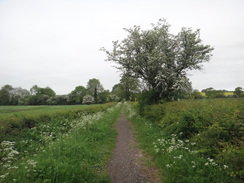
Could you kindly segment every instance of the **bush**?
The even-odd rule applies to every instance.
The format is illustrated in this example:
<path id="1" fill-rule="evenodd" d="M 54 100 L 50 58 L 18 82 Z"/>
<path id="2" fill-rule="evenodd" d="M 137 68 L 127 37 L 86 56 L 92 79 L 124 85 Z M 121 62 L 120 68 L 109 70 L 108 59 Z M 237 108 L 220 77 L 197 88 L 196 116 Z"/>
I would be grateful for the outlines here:
<path id="1" fill-rule="evenodd" d="M 159 94 L 159 92 L 155 90 L 148 90 L 150 91 L 144 90 L 146 91 L 143 91 L 139 98 L 138 107 L 140 115 L 141 114 L 143 114 L 145 110 L 145 107 L 148 105 L 150 105 L 158 103 L 159 99 L 160 99 Z"/>

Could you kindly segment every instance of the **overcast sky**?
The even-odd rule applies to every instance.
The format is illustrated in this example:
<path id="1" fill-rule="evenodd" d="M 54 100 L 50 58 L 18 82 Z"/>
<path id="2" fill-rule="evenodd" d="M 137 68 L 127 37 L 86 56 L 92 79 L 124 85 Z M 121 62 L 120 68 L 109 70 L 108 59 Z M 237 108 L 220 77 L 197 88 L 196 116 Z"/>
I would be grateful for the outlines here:
<path id="1" fill-rule="evenodd" d="M 193 88 L 201 90 L 210 87 L 217 89 L 233 90 L 239 86 L 244 87 L 244 0 L 122 0 L 0 0 L 0 87 L 9 84 L 15 87 L 21 87 L 29 90 L 34 85 L 41 87 L 49 86 L 58 94 L 68 94 L 77 86 L 81 85 L 86 86 L 89 79 L 98 78 L 106 90 L 111 88 L 120 81 L 120 73 L 113 67 L 111 63 L 105 62 L 106 55 L 98 49 L 102 47 L 112 49 L 112 41 L 121 40 L 127 35 L 123 28 L 129 28 L 135 25 L 139 25 L 144 29 L 151 29 L 151 23 L 155 23 L 161 18 L 165 18 L 171 26 L 170 31 L 175 34 L 179 32 L 182 27 L 191 27 L 195 30 L 201 28 L 201 37 L 204 43 L 214 47 L 213 56 L 209 63 L 204 64 L 204 70 L 189 73 L 189 77 L 192 82 Z"/>

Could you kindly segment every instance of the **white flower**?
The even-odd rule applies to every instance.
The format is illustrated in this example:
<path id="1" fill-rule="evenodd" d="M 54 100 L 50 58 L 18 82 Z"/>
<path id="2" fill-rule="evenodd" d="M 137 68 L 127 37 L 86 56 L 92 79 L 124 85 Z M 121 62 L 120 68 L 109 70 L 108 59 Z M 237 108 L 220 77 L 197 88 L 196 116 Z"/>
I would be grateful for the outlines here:
<path id="1" fill-rule="evenodd" d="M 210 161 L 208 162 L 213 162 L 214 160 L 210 158 L 206 158 Z"/>
<path id="2" fill-rule="evenodd" d="M 224 165 L 224 169 L 230 168 L 226 165 Z"/>
<path id="3" fill-rule="evenodd" d="M 172 166 L 169 164 L 167 164 L 166 167 L 169 168 Z"/>
<path id="4" fill-rule="evenodd" d="M 157 154 L 158 153 L 160 149 L 156 148 L 155 150 Z"/>

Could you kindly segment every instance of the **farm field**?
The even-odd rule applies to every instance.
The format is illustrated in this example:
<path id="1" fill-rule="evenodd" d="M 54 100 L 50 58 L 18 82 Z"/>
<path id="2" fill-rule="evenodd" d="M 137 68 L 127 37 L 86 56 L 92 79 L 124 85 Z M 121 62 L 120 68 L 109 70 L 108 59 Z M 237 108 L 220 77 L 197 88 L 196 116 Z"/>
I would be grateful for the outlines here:
<path id="1" fill-rule="evenodd" d="M 109 107 L 115 105 L 115 103 L 110 103 L 102 105 L 95 104 L 97 105 L 72 105 L 50 106 L 0 106 L 0 141 L 2 138 L 2 136 L 9 135 L 9 131 L 10 133 L 15 132 L 27 127 L 30 128 L 35 126 L 35 124 L 48 122 L 52 120 L 54 118 L 60 118 L 73 119 L 79 116 L 80 115 L 93 113 L 104 110 Z"/>
<path id="2" fill-rule="evenodd" d="M 37 114 L 44 113 L 51 113 L 60 111 L 65 110 L 79 110 L 79 109 L 87 107 L 87 105 L 56 105 L 52 106 L 48 105 L 41 105 L 37 106 L 0 106 L 0 119 L 5 117 L 9 117 L 17 115 L 23 115 L 33 113 Z"/>
<path id="3" fill-rule="evenodd" d="M 106 167 L 111 151 L 115 144 L 115 139 L 116 133 L 113 125 L 118 118 L 121 110 L 122 104 L 110 103 L 108 104 L 81 106 L 73 106 L 73 111 L 71 106 L 63 106 L 61 112 L 59 106 L 51 110 L 54 112 L 48 114 L 38 113 L 52 107 L 42 107 L 44 108 L 33 107 L 37 112 L 37 118 L 34 117 L 33 110 L 29 110 L 33 115 L 27 113 L 19 115 L 20 120 L 14 121 L 18 118 L 6 117 L 5 119 L 10 118 L 11 126 L 5 125 L 1 128 L 0 145 L 0 183 L 11 182 L 88 182 L 107 182 L 109 179 Z M 32 119 L 34 123 L 29 126 Z M 32 109 L 28 107 L 24 109 Z"/>
<path id="4" fill-rule="evenodd" d="M 224 96 L 227 96 L 225 97 L 229 96 L 233 96 L 235 94 L 232 92 L 224 92 Z M 205 97 L 206 95 L 206 93 L 202 92 L 200 92 L 201 95 Z"/>
<path id="5" fill-rule="evenodd" d="M 243 182 L 244 178 L 243 160 L 244 154 L 244 99 L 214 99 L 212 100 L 190 100 L 170 102 L 158 105 L 145 106 L 144 110 L 138 108 L 138 104 L 132 103 L 126 105 L 126 114 L 136 128 L 138 140 L 141 148 L 142 148 L 153 157 L 154 162 L 160 170 L 162 177 L 164 183 L 185 182 L 223 182 L 234 183 Z"/>

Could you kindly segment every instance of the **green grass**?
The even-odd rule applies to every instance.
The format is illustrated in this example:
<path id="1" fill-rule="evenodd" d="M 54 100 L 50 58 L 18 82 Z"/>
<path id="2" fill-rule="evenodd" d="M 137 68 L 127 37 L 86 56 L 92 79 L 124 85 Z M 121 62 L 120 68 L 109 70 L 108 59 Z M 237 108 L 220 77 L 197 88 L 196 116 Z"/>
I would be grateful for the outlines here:
<path id="1" fill-rule="evenodd" d="M 137 132 L 137 136 L 141 147 L 153 157 L 154 162 L 160 170 L 162 177 L 164 183 L 186 182 L 189 183 L 198 182 L 202 183 L 211 182 L 226 182 L 233 183 L 242 182 L 243 178 L 243 164 L 244 148 L 243 142 L 244 100 L 221 100 L 192 100 L 166 103 L 161 105 L 148 106 L 145 110 L 143 116 L 138 116 L 135 107 L 127 106 L 127 115 L 135 126 Z"/>
<path id="2" fill-rule="evenodd" d="M 120 114 L 121 109 L 121 105 L 117 105 L 117 106 L 98 112 L 81 116 L 71 120 L 65 118 L 52 121 L 46 124 L 39 124 L 33 128 L 29 129 L 25 129 L 25 136 L 16 143 L 6 141 L 1 143 L 0 154 L 1 160 L 0 177 L 0 182 L 18 182 L 23 183 L 40 182 L 75 182 L 109 182 L 109 177 L 107 167 L 107 163 L 111 155 L 111 151 L 115 145 L 116 132 L 114 126 Z"/>
<path id="3" fill-rule="evenodd" d="M 38 114 L 45 113 L 52 113 L 60 111 L 69 110 L 76 110 L 80 109 L 85 108 L 88 106 L 86 105 L 61 105 L 53 106 L 41 105 L 39 106 L 0 106 L 0 119 L 2 118 L 9 117 L 13 117 L 17 115 L 24 115 L 32 113 Z"/>
<path id="4" fill-rule="evenodd" d="M 18 139 L 20 135 L 23 135 L 24 129 L 34 128 L 39 123 L 43 124 L 51 122 L 49 121 L 62 120 L 63 118 L 72 120 L 82 115 L 89 114 L 93 114 L 93 113 L 105 110 L 110 107 L 116 104 L 114 103 L 107 103 L 109 104 L 91 105 L 85 105 L 63 106 L 9 106 L 1 107 L 1 113 L 4 114 L 0 119 L 0 141 L 7 139 L 12 141 L 16 141 L 16 137 Z"/>

